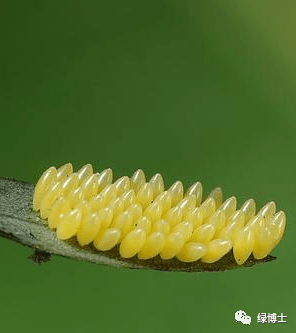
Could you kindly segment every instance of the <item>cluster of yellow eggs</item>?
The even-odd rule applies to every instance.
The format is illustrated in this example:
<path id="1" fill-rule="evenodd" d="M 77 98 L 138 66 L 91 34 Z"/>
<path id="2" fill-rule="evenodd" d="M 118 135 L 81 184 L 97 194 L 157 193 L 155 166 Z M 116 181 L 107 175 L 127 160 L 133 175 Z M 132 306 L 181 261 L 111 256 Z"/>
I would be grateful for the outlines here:
<path id="1" fill-rule="evenodd" d="M 252 253 L 257 260 L 268 255 L 281 239 L 285 230 L 286 218 L 284 212 L 276 212 L 275 202 L 268 202 L 257 214 L 254 199 L 249 199 L 238 210 L 236 198 L 232 196 L 223 202 L 221 188 L 216 188 L 202 201 L 202 183 L 195 182 L 184 194 L 182 182 L 178 181 L 165 191 L 162 175 L 156 174 L 147 182 L 143 171 L 139 169 L 130 177 L 124 176 L 113 182 L 112 169 L 107 169 L 99 173 L 94 173 L 91 165 L 87 164 L 74 174 L 71 162 L 58 168 L 51 167 L 44 172 L 36 185 L 33 200 L 33 209 L 40 212 L 41 218 L 48 220 L 49 227 L 56 230 L 58 239 L 65 240 L 75 236 L 81 246 L 93 243 L 95 248 L 101 251 L 107 251 L 118 245 L 121 257 L 128 258 L 137 255 L 139 259 L 149 259 L 158 255 L 164 260 L 175 257 L 184 262 L 192 262 L 200 259 L 206 263 L 212 263 L 217 261 L 232 249 L 237 264 L 243 264 Z"/>

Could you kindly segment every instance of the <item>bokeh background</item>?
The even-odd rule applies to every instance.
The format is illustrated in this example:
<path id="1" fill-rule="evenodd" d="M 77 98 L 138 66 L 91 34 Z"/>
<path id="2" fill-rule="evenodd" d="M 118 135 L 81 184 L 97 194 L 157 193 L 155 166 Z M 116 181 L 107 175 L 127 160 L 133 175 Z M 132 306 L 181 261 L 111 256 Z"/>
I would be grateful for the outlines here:
<path id="1" fill-rule="evenodd" d="M 288 223 L 284 239 L 272 253 L 279 258 L 274 262 L 252 268 L 219 273 L 190 274 L 124 270 L 73 261 L 56 257 L 49 263 L 38 266 L 26 259 L 31 250 L 5 239 L 0 239 L 1 256 L 0 295 L 1 330 L 12 332 L 80 332 L 84 331 L 140 333 L 218 331 L 238 332 L 249 329 L 234 320 L 236 310 L 243 310 L 252 317 L 251 330 L 255 332 L 295 331 L 295 272 L 296 130 L 295 5 L 293 1 L 247 0 L 176 1 L 152 0 L 148 2 L 135 1 L 21 0 L 2 3 L 0 15 L 1 39 L 0 64 L 1 156 L 0 175 L 34 183 L 45 169 L 52 165 L 59 166 L 69 161 L 77 168 L 91 162 L 97 171 L 111 166 L 116 177 L 130 175 L 138 168 L 143 168 L 149 178 L 157 172 L 162 173 L 167 187 L 177 180 L 183 180 L 185 188 L 198 179 L 202 181 L 206 193 L 216 186 L 222 186 L 226 197 L 236 195 L 240 204 L 252 196 L 260 206 L 273 199 L 279 208 L 287 213 Z M 287 324 L 256 324 L 257 313 L 287 314 Z"/>

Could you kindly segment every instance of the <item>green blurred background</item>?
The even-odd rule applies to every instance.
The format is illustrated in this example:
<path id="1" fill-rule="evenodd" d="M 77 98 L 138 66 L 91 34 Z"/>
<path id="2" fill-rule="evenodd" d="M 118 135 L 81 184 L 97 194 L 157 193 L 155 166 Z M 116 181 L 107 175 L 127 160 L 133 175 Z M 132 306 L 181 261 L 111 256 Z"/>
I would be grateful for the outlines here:
<path id="1" fill-rule="evenodd" d="M 49 263 L 39 266 L 26 259 L 31 250 L 1 238 L 0 310 L 2 331 L 43 332 L 156 332 L 241 331 L 249 328 L 233 320 L 236 310 L 243 310 L 252 317 L 251 331 L 295 331 L 295 207 L 296 133 L 295 90 L 296 66 L 295 50 L 296 8 L 293 1 L 247 1 L 243 0 L 179 1 L 92 1 L 64 0 L 38 1 L 9 1 L 1 5 L 0 22 L 1 45 L 0 58 L 1 159 L 0 175 L 34 183 L 45 169 L 51 165 L 60 166 L 70 160 L 76 168 L 91 162 L 97 171 L 111 166 L 116 177 L 132 174 L 137 168 L 143 168 L 149 178 L 157 172 L 162 173 L 167 186 L 180 179 L 186 187 L 197 180 L 202 180 L 206 194 L 215 186 L 223 186 L 225 197 L 236 195 L 240 204 L 252 196 L 260 206 L 273 199 L 279 208 L 287 213 L 288 223 L 284 239 L 273 252 L 279 259 L 266 265 L 220 273 L 187 274 L 124 270 L 78 262 L 56 257 Z M 262 312 L 288 315 L 286 324 L 257 324 L 256 315 Z"/>

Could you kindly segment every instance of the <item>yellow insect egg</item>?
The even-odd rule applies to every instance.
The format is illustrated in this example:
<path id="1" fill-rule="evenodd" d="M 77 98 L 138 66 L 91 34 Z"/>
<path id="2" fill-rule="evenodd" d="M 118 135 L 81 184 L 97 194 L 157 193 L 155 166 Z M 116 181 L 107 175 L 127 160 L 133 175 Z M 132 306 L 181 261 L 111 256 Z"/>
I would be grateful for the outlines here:
<path id="1" fill-rule="evenodd" d="M 100 229 L 101 225 L 100 214 L 98 213 L 90 213 L 85 215 L 85 216 L 82 220 L 80 226 L 77 231 L 77 239 L 80 245 L 86 245 L 90 243 L 94 240 Z"/>
<path id="2" fill-rule="evenodd" d="M 160 253 L 160 257 L 163 259 L 171 259 L 179 253 L 184 245 L 185 245 L 185 238 L 183 232 L 181 231 L 176 230 L 169 234 L 166 238 L 164 246 L 161 252 Z"/>
<path id="3" fill-rule="evenodd" d="M 132 175 L 131 180 L 131 188 L 133 188 L 137 194 L 140 189 L 141 189 L 146 182 L 145 174 L 144 174 L 143 170 L 139 169 Z"/>
<path id="4" fill-rule="evenodd" d="M 166 237 L 165 236 L 162 232 L 157 231 L 150 234 L 141 248 L 138 253 L 138 258 L 141 259 L 149 259 L 157 256 L 163 248 L 165 241 Z"/>
<path id="5" fill-rule="evenodd" d="M 94 240 L 94 245 L 96 249 L 103 251 L 107 251 L 113 248 L 118 242 L 121 235 L 121 232 L 119 228 L 108 228 L 103 231 L 103 232 L 98 234 Z"/>
<path id="6" fill-rule="evenodd" d="M 138 253 L 141 249 L 145 242 L 146 238 L 146 228 L 137 227 L 131 231 L 126 236 L 122 241 L 120 245 L 119 251 L 121 256 L 124 258 L 128 258 L 132 257 Z"/>
<path id="7" fill-rule="evenodd" d="M 71 239 L 75 241 L 78 247 L 107 254 L 116 250 L 116 259 L 128 260 L 132 259 L 166 264 L 173 260 L 183 263 L 199 262 L 210 265 L 217 262 L 231 252 L 237 265 L 242 265 L 251 257 L 258 260 L 266 257 L 282 239 L 286 224 L 286 217 L 283 211 L 276 212 L 276 204 L 272 201 L 266 204 L 256 213 L 256 205 L 253 199 L 249 199 L 239 207 L 236 198 L 232 196 L 223 202 L 222 190 L 218 187 L 211 191 L 207 197 L 203 198 L 203 188 L 201 182 L 196 182 L 185 191 L 181 181 L 177 181 L 166 189 L 161 175 L 157 173 L 149 180 L 140 168 L 130 177 L 124 176 L 114 180 L 111 168 L 95 173 L 89 163 L 74 173 L 71 162 L 59 168 L 51 167 L 45 171 L 36 184 L 33 199 L 33 209 L 38 212 L 43 220 L 47 221 L 49 228 L 54 230 L 57 238 L 66 242 Z"/>
<path id="8" fill-rule="evenodd" d="M 111 169 L 109 168 L 107 169 L 102 171 L 101 173 L 97 174 L 98 180 L 98 191 L 100 191 L 106 187 L 108 185 L 112 183 L 113 175 L 113 173 Z"/>
<path id="9" fill-rule="evenodd" d="M 68 200 L 64 196 L 60 196 L 62 197 L 57 198 L 51 208 L 48 218 L 48 226 L 53 229 L 57 227 L 60 222 L 60 215 L 65 213 L 71 210 L 71 207 Z"/>
<path id="10" fill-rule="evenodd" d="M 176 181 L 169 189 L 168 192 L 171 193 L 172 197 L 172 206 L 174 206 L 178 203 L 180 202 L 183 197 L 183 185 L 180 181 Z"/>
<path id="11" fill-rule="evenodd" d="M 58 238 L 63 240 L 68 239 L 76 235 L 76 233 L 80 225 L 81 221 L 82 214 L 82 210 L 78 208 L 76 208 L 60 216 L 60 221 L 57 227 L 57 236 Z"/>
<path id="12" fill-rule="evenodd" d="M 128 211 L 124 211 L 115 217 L 112 223 L 112 227 L 119 228 L 121 231 L 121 235 L 122 237 L 126 235 L 130 230 L 132 226 L 132 215 Z"/>
<path id="13" fill-rule="evenodd" d="M 164 191 L 164 184 L 162 176 L 158 173 L 151 178 L 149 182 L 152 186 L 152 187 L 154 198 Z"/>
<path id="14" fill-rule="evenodd" d="M 235 259 L 238 263 L 242 262 L 243 263 L 246 261 L 252 252 L 254 248 L 254 234 L 252 233 L 252 229 L 250 225 L 246 225 L 236 233 L 233 243 L 233 251 Z"/>
<path id="15" fill-rule="evenodd" d="M 52 206 L 55 201 L 59 196 L 60 190 L 60 184 L 61 183 L 57 182 L 50 187 L 44 196 L 40 204 L 40 214 L 43 219 L 48 217 L 49 214 Z"/>
<path id="16" fill-rule="evenodd" d="M 162 206 L 157 202 L 152 202 L 147 208 L 144 213 L 147 218 L 153 221 L 155 221 L 159 220 L 162 215 Z"/>
<path id="17" fill-rule="evenodd" d="M 218 187 L 216 188 L 210 192 L 209 196 L 207 197 L 212 197 L 215 201 L 217 209 L 219 207 L 220 207 L 223 201 L 223 198 L 222 189 Z"/>
<path id="18" fill-rule="evenodd" d="M 72 173 L 74 174 L 69 175 L 65 180 L 61 181 L 61 195 L 63 195 L 66 197 L 75 189 L 78 187 L 79 183 L 79 179 L 77 173 Z"/>
<path id="19" fill-rule="evenodd" d="M 63 180 L 68 178 L 72 173 L 73 175 L 73 167 L 71 163 L 68 163 L 64 165 L 57 169 L 57 179 L 59 182 L 63 182 Z"/>
<path id="20" fill-rule="evenodd" d="M 196 261 L 203 257 L 206 253 L 207 252 L 207 248 L 204 244 L 195 242 L 188 242 L 188 244 L 187 242 L 178 254 L 177 253 L 177 257 L 180 261 L 187 262 L 191 262 Z"/>
<path id="21" fill-rule="evenodd" d="M 121 195 L 121 199 L 123 203 L 124 207 L 124 209 L 128 208 L 133 202 L 134 204 L 135 198 L 135 192 L 132 188 L 131 190 L 126 191 Z"/>
<path id="22" fill-rule="evenodd" d="M 202 217 L 202 213 L 200 207 L 196 207 L 186 212 L 183 217 L 185 221 L 193 222 L 192 223 L 194 228 L 196 228 L 201 225 L 203 220 Z"/>
<path id="23" fill-rule="evenodd" d="M 274 217 L 270 220 L 269 224 L 268 224 L 271 230 L 273 237 L 274 244 L 273 245 L 274 247 L 279 243 L 283 236 L 284 231 L 286 222 L 286 220 L 284 212 L 281 211 L 274 215 Z"/>
<path id="24" fill-rule="evenodd" d="M 45 198 L 44 197 L 47 192 L 49 187 L 53 184 L 53 185 L 57 183 L 57 171 L 55 167 L 50 167 L 50 168 L 46 170 L 38 181 L 35 187 L 35 190 L 33 200 L 33 209 L 37 211 L 40 210 L 41 201 Z"/>
<path id="25" fill-rule="evenodd" d="M 134 203 L 125 210 L 127 211 L 131 214 L 133 222 L 134 222 L 139 219 L 142 215 L 143 208 L 142 210 L 142 208 L 138 203 Z"/>
<path id="26" fill-rule="evenodd" d="M 164 214 L 171 208 L 172 198 L 172 194 L 167 191 L 165 191 L 161 193 L 154 199 L 154 203 L 158 203 L 161 206 L 162 210 L 162 214 Z"/>
<path id="27" fill-rule="evenodd" d="M 145 230 L 148 235 L 151 231 L 152 226 L 152 222 L 145 216 L 143 216 L 137 221 L 136 226 L 139 228 L 145 229 Z"/>
<path id="28" fill-rule="evenodd" d="M 203 190 L 202 185 L 200 182 L 197 182 L 195 183 L 189 187 L 185 194 L 185 198 L 186 197 L 190 195 L 194 195 L 196 198 L 196 205 L 199 206 L 200 206 L 202 199 L 202 194 Z"/>
<path id="29" fill-rule="evenodd" d="M 247 223 L 255 216 L 256 212 L 256 205 L 254 200 L 253 199 L 249 199 L 241 206 L 240 211 L 245 214 L 244 215 L 245 223 Z"/>

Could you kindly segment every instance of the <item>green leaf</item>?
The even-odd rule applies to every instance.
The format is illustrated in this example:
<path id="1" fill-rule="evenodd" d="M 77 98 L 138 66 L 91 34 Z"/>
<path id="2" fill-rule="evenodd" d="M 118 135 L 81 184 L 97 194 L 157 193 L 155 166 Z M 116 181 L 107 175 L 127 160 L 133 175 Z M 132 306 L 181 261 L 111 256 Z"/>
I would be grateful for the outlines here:
<path id="1" fill-rule="evenodd" d="M 29 183 L 12 179 L 0 178 L 0 235 L 4 237 L 34 249 L 34 254 L 29 258 L 38 263 L 40 263 L 50 260 L 51 254 L 65 257 L 79 261 L 88 261 L 93 263 L 110 265 L 116 267 L 120 267 L 136 269 L 147 269 L 167 271 L 200 272 L 211 271 L 223 271 L 240 267 L 250 267 L 259 263 L 263 263 L 277 259 L 269 255 L 263 259 L 257 260 L 251 256 L 242 266 L 238 266 L 235 261 L 231 251 L 218 261 L 212 264 L 203 263 L 199 260 L 192 263 L 185 263 L 176 259 L 168 260 L 162 260 L 159 256 L 148 260 L 141 260 L 135 257 L 127 259 L 121 258 L 117 248 L 104 252 L 98 251 L 91 245 L 83 247 L 79 246 L 75 237 L 66 241 L 60 240 L 56 237 L 56 233 L 47 227 L 47 221 L 43 220 L 32 209 L 32 198 L 34 190 L 34 185 Z"/>

